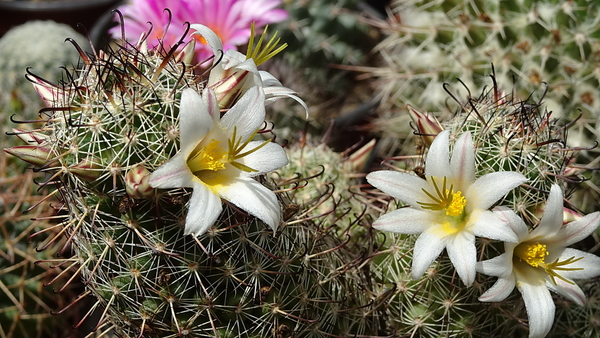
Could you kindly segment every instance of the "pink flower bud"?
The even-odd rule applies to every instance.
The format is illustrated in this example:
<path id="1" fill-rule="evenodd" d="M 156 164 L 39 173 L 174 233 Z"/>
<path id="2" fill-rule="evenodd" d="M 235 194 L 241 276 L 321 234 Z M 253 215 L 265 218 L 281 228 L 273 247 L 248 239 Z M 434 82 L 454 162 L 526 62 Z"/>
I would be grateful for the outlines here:
<path id="1" fill-rule="evenodd" d="M 86 181 L 91 182 L 95 181 L 101 174 L 104 168 L 98 164 L 98 162 L 93 159 L 88 157 L 79 163 L 73 166 L 69 167 L 69 172 Z"/>
<path id="2" fill-rule="evenodd" d="M 444 130 L 439 121 L 433 116 L 428 116 L 417 111 L 411 106 L 407 105 L 411 119 L 416 123 L 416 129 L 415 134 L 420 135 L 427 146 L 430 146 L 435 138 L 440 132 Z"/>
<path id="3" fill-rule="evenodd" d="M 49 162 L 53 157 L 50 148 L 43 147 L 37 146 L 27 145 L 25 146 L 17 146 L 9 148 L 5 148 L 4 151 L 24 161 L 39 167 L 47 166 L 45 167 L 55 166 L 59 163 L 56 161 Z"/>
<path id="4" fill-rule="evenodd" d="M 139 199 L 151 197 L 154 193 L 154 189 L 150 186 L 149 181 L 150 172 L 142 165 L 137 165 L 126 173 L 125 179 L 126 191 L 130 197 Z"/>

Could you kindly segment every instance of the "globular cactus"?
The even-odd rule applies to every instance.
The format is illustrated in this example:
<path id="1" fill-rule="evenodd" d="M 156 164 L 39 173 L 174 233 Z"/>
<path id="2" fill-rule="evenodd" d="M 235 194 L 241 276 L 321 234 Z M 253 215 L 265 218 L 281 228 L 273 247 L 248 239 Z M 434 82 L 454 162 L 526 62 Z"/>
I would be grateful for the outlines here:
<path id="1" fill-rule="evenodd" d="M 448 129 L 452 145 L 465 131 L 471 134 L 474 147 L 475 177 L 502 171 L 514 171 L 528 178 L 526 182 L 517 186 L 495 204 L 513 210 L 531 227 L 538 226 L 551 187 L 559 185 L 573 191 L 581 180 L 571 166 L 578 149 L 568 148 L 566 138 L 569 125 L 561 126 L 541 104 L 530 99 L 522 102 L 515 93 L 509 94 L 502 92 L 492 76 L 492 88 L 463 102 L 453 96 L 460 109 L 453 117 L 438 122 L 435 118 L 419 112 L 412 106 L 408 107 L 414 120 L 413 149 L 417 150 L 417 155 L 400 157 L 387 161 L 399 171 L 423 175 L 425 162 L 422 156 L 437 134 Z M 451 264 L 447 254 L 443 254 L 417 279 L 410 275 L 411 263 L 415 258 L 417 236 L 384 232 L 371 236 L 371 253 L 370 268 L 373 278 L 372 296 L 375 307 L 384 309 L 389 319 L 386 332 L 391 335 L 418 335 L 424 337 L 444 336 L 461 337 L 497 336 L 521 336 L 526 334 L 527 311 L 520 297 L 514 292 L 500 303 L 481 303 L 478 299 L 492 284 L 493 279 L 478 275 L 471 287 L 464 287 Z M 554 298 L 557 304 L 556 335 L 587 336 L 595 327 L 576 333 L 576 323 L 591 323 L 595 321 L 597 291 L 591 285 L 597 284 L 597 278 L 580 282 L 591 300 L 583 308 L 560 297 Z M 498 242 L 482 237 L 477 242 L 478 261 L 488 259 L 504 253 Z M 594 253 L 594 240 L 590 239 L 578 247 Z M 371 192 L 373 197 L 370 202 L 380 204 L 385 201 L 379 193 Z M 565 222 L 573 220 L 573 212 L 565 209 Z M 407 205 L 391 202 L 391 210 Z M 391 227 L 391 218 L 387 218 L 382 227 Z M 576 203 L 564 204 L 571 209 L 577 209 Z"/>
<path id="2" fill-rule="evenodd" d="M 221 69 L 219 62 L 229 65 L 236 60 L 217 55 L 213 68 L 189 67 L 193 43 L 180 50 L 178 44 L 169 50 L 146 48 L 142 38 L 140 44 L 116 46 L 116 50 L 99 51 L 92 57 L 82 55 L 86 67 L 69 75 L 70 81 L 59 87 L 34 76 L 30 78 L 48 106 L 40 111 L 47 122 L 41 129 L 15 132 L 31 143 L 5 150 L 31 163 L 49 176 L 44 185 L 56 185 L 68 217 L 61 224 L 66 243 L 60 251 L 73 247 L 74 257 L 64 260 L 75 275 L 61 289 L 79 275 L 87 289 L 76 301 L 92 295 L 96 301 L 85 317 L 97 312 L 100 319 L 94 330 L 104 333 L 113 330 L 119 337 L 316 337 L 353 331 L 355 326 L 367 333 L 372 324 L 364 317 L 349 315 L 356 310 L 365 311 L 366 304 L 357 302 L 360 277 L 346 276 L 348 261 L 339 253 L 343 245 L 329 229 L 298 213 L 282 192 L 278 193 L 277 209 L 283 208 L 284 221 L 271 225 L 227 202 L 215 223 L 199 236 L 186 234 L 192 189 L 153 189 L 150 185 L 159 168 L 180 152 L 182 109 L 180 105 L 182 92 L 216 93 L 225 115 L 232 103 L 231 110 L 238 109 L 236 102 L 247 102 L 246 93 L 264 91 L 270 101 L 268 86 L 246 88 L 244 82 L 255 73 L 240 73 L 234 68 Z M 205 148 L 193 147 L 200 164 L 219 166 L 226 159 L 212 140 Z M 255 50 L 244 62 L 248 65 L 273 55 Z M 256 178 L 270 190 L 275 188 L 264 178 Z M 217 68 L 226 74 L 213 83 Z M 236 168 L 253 170 L 242 162 L 236 162 Z M 239 149 L 236 136 L 228 149 Z M 269 52 L 275 50 L 270 41 L 265 48 Z M 268 142 L 259 142 L 261 147 L 271 147 Z M 269 134 L 269 130 L 258 130 L 259 134 Z M 270 86 L 277 81 L 268 78 Z M 205 35 L 209 43 L 215 42 Z"/>
<path id="3" fill-rule="evenodd" d="M 593 147 L 598 135 L 596 128 L 600 98 L 597 61 L 600 46 L 596 37 L 600 32 L 598 22 L 599 5 L 594 1 L 505 1 L 501 2 L 440 0 L 436 1 L 396 1 L 392 3 L 387 21 L 379 20 L 371 21 L 388 36 L 375 48 L 382 60 L 382 66 L 365 70 L 376 78 L 384 109 L 373 126 L 384 138 L 381 145 L 388 155 L 398 151 L 399 142 L 390 140 L 391 135 L 405 134 L 409 130 L 400 127 L 408 120 L 407 115 L 389 107 L 410 105 L 435 114 L 442 120 L 458 108 L 444 93 L 444 83 L 455 84 L 457 78 L 473 93 L 479 93 L 489 83 L 485 78 L 494 66 L 497 80 L 504 91 L 511 92 L 513 81 L 518 95 L 523 98 L 531 94 L 534 100 L 542 98 L 547 108 L 555 117 L 577 122 L 571 132 L 569 146 L 587 148 Z M 583 151 L 580 155 L 587 162 L 593 162 L 598 155 L 596 151 Z M 597 177 L 586 191 L 597 198 Z M 466 93 L 463 89 L 457 95 L 464 97 Z"/>
<path id="4" fill-rule="evenodd" d="M 29 68 L 41 77 L 51 79 L 59 79 L 63 71 L 60 67 L 64 66 L 70 68 L 76 67 L 79 60 L 79 55 L 76 50 L 66 46 L 65 39 L 70 38 L 76 41 L 81 46 L 86 46 L 86 39 L 81 35 L 66 25 L 48 21 L 31 21 L 20 26 L 13 28 L 0 39 L 0 106 L 7 117 L 16 113 L 20 114 L 21 118 L 32 119 L 37 117 L 35 112 L 42 102 L 37 94 L 25 77 L 26 69 Z M 3 125 L 3 133 L 11 130 Z"/>

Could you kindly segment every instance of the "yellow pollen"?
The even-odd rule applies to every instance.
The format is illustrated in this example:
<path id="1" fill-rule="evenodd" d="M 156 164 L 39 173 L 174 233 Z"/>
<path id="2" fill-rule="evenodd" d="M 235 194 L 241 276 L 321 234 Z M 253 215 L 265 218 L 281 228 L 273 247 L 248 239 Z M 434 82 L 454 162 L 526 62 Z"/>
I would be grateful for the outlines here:
<path id="1" fill-rule="evenodd" d="M 446 208 L 446 215 L 451 216 L 458 216 L 462 214 L 464 210 L 464 208 L 466 204 L 466 198 L 462 195 L 460 191 L 455 192 L 457 193 L 452 193 L 452 197 L 451 201 L 447 207 Z M 451 192 L 447 190 L 446 192 L 447 194 L 451 193 Z"/>
<path id="2" fill-rule="evenodd" d="M 546 249 L 546 245 L 541 244 L 537 241 L 536 243 L 522 246 L 518 246 L 515 250 L 516 255 L 523 261 L 533 267 L 537 267 L 540 266 L 544 267 L 545 265 L 544 259 L 549 253 Z"/>
<path id="3" fill-rule="evenodd" d="M 225 169 L 225 163 L 227 163 L 227 151 L 220 147 L 220 142 L 216 140 L 212 139 L 206 146 L 192 152 L 187 161 L 187 165 L 193 173 L 199 172 L 205 170 L 209 170 L 216 171 Z"/>

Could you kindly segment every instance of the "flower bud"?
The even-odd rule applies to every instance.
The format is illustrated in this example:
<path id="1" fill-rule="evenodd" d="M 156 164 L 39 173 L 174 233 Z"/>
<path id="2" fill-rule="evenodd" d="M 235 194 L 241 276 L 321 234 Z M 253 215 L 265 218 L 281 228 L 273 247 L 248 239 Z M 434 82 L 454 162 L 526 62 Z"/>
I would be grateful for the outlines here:
<path id="1" fill-rule="evenodd" d="M 440 132 L 444 130 L 439 121 L 433 116 L 430 117 L 417 111 L 411 106 L 407 105 L 411 119 L 416 123 L 416 129 L 415 134 L 420 135 L 426 145 L 430 146 L 435 138 Z"/>
<path id="2" fill-rule="evenodd" d="M 97 160 L 95 162 L 93 158 L 88 157 L 79 163 L 73 166 L 69 167 L 69 172 L 86 181 L 91 182 L 95 181 L 101 174 L 103 168 L 99 165 Z"/>
<path id="3" fill-rule="evenodd" d="M 151 197 L 154 193 L 154 189 L 150 186 L 149 181 L 150 173 L 145 167 L 141 165 L 137 165 L 131 169 L 126 173 L 125 178 L 126 192 L 130 197 L 139 199 Z"/>
<path id="4" fill-rule="evenodd" d="M 230 108 L 243 93 L 243 88 L 247 78 L 254 75 L 247 71 L 233 71 L 224 77 L 218 81 L 209 86 L 209 88 L 213 89 L 216 95 L 220 108 Z"/>
<path id="5" fill-rule="evenodd" d="M 50 148 L 43 147 L 37 146 L 25 145 L 27 146 L 17 146 L 9 148 L 5 148 L 4 151 L 24 161 L 39 167 L 50 166 L 54 166 L 58 164 L 56 160 L 49 162 L 52 158 L 51 152 Z"/>
<path id="6" fill-rule="evenodd" d="M 14 128 L 13 127 L 12 132 L 12 133 L 24 142 L 28 144 L 41 144 L 46 140 L 48 139 L 48 136 L 42 133 L 25 130 Z"/>
<path id="7" fill-rule="evenodd" d="M 372 154 L 375 147 L 376 142 L 375 138 L 349 156 L 348 161 L 351 165 L 351 169 L 353 172 L 362 171 L 365 167 L 369 160 Z"/>

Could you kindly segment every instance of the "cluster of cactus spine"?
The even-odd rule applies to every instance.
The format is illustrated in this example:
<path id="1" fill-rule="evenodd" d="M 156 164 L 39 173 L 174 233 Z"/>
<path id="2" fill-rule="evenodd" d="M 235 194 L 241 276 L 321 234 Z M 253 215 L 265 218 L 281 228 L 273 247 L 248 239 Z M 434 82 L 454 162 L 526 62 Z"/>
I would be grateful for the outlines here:
<path id="1" fill-rule="evenodd" d="M 347 263 L 339 252 L 344 246 L 328 228 L 311 221 L 308 217 L 291 212 L 287 222 L 275 233 L 259 220 L 228 204 L 216 224 L 200 237 L 184 236 L 183 227 L 190 190 L 178 189 L 159 191 L 148 188 L 147 175 L 178 152 L 178 116 L 181 91 L 188 87 L 202 92 L 209 70 L 197 76 L 188 62 L 193 45 L 175 46 L 169 50 L 145 48 L 143 39 L 139 44 L 118 46 L 115 50 L 99 51 L 93 56 L 81 55 L 85 64 L 82 69 L 68 75 L 70 81 L 59 87 L 33 74 L 29 77 L 48 106 L 40 111 L 47 123 L 39 129 L 14 131 L 29 144 L 10 148 L 6 151 L 34 165 L 49 176 L 44 185 L 55 185 L 68 215 L 62 223 L 62 233 L 49 239 L 48 246 L 63 236 L 67 239 L 60 252 L 73 248 L 74 256 L 64 261 L 74 275 L 59 290 L 65 289 L 77 277 L 85 283 L 86 290 L 76 301 L 92 296 L 97 299 L 84 319 L 96 311 L 101 319 L 93 330 L 104 333 L 114 330 L 119 337 L 241 337 L 268 337 L 313 336 L 358 330 L 369 332 L 372 324 L 354 313 L 363 309 L 365 305 L 359 303 L 359 278 L 345 274 Z M 294 210 L 292 203 L 285 202 L 285 193 L 280 193 L 284 210 Z"/>
<path id="2" fill-rule="evenodd" d="M 597 122 L 600 117 L 597 113 L 600 103 L 598 58 L 600 54 L 598 15 L 600 8 L 595 1 L 513 1 L 493 2 L 476 0 L 465 2 L 449 0 L 427 1 L 393 1 L 387 21 L 373 20 L 372 24 L 378 27 L 388 36 L 375 48 L 382 60 L 382 66 L 364 70 L 376 78 L 384 107 L 378 120 L 372 126 L 384 138 L 380 144 L 388 156 L 402 150 L 397 148 L 405 143 L 395 140 L 398 134 L 405 134 L 410 131 L 402 125 L 409 120 L 401 107 L 400 113 L 390 107 L 410 105 L 434 113 L 443 120 L 457 108 L 444 93 L 444 83 L 455 83 L 458 78 L 474 93 L 481 92 L 489 83 L 485 78 L 494 66 L 497 80 L 509 91 L 513 82 L 521 98 L 533 95 L 534 101 L 543 97 L 547 109 L 552 112 L 554 117 L 576 122 L 570 133 L 569 146 L 591 148 L 598 137 Z M 583 186 L 591 196 L 598 197 L 598 175 Z M 585 150 L 580 153 L 581 161 L 595 163 L 598 156 L 597 150 Z M 589 200 L 582 209 L 594 210 L 598 205 Z"/>
<path id="3" fill-rule="evenodd" d="M 476 299 L 493 281 L 480 275 L 472 288 L 463 287 L 445 255 L 438 259 L 421 279 L 412 280 L 409 271 L 416 237 L 377 232 L 366 225 L 389 202 L 376 193 L 362 195 L 358 204 L 347 189 L 357 168 L 352 161 L 363 162 L 352 157 L 343 166 L 322 171 L 317 165 L 343 158 L 322 144 L 290 145 L 290 160 L 301 167 L 282 170 L 260 182 L 277 191 L 285 221 L 275 233 L 266 224 L 228 204 L 215 225 L 199 238 L 182 234 L 190 189 L 154 190 L 148 186 L 148 175 L 179 151 L 178 132 L 179 100 L 183 89 L 203 90 L 209 70 L 188 65 L 190 46 L 147 50 L 142 40 L 137 46 L 125 45 L 90 56 L 82 55 L 86 67 L 68 75 L 70 81 L 58 87 L 34 75 L 30 78 L 48 105 L 41 112 L 47 123 L 41 128 L 13 131 L 28 144 L 6 150 L 48 174 L 44 186 L 55 185 L 67 212 L 58 235 L 50 236 L 43 248 L 56 243 L 61 254 L 73 247 L 74 257 L 54 260 L 63 263 L 73 275 L 57 290 L 66 290 L 77 277 L 83 281 L 87 289 L 74 303 L 92 296 L 96 300 L 84 319 L 96 313 L 100 318 L 94 330 L 103 336 L 114 330 L 119 337 L 303 337 L 403 336 L 436 337 L 512 336 L 525 334 L 525 308 L 516 293 L 501 304 L 482 304 Z M 551 185 L 573 175 L 566 169 L 573 152 L 566 145 L 566 127 L 558 127 L 538 102 L 504 94 L 495 83 L 490 91 L 458 103 L 459 113 L 441 123 L 430 123 L 431 130 L 420 130 L 423 151 L 437 128 L 449 129 L 454 137 L 470 130 L 476 146 L 477 176 L 501 170 L 516 170 L 529 178 L 528 186 L 519 187 L 502 201 L 534 224 Z M 555 336 L 596 334 L 597 289 L 591 281 L 584 288 L 591 293 L 589 307 L 581 309 L 565 302 L 558 312 Z M 420 172 L 423 152 L 398 165 L 402 170 Z M 497 243 L 482 240 L 479 248 L 486 259 L 500 253 Z M 576 332 L 583 322 L 593 324 L 583 332 Z M 422 115 L 414 110 L 417 126 Z M 292 179 L 297 171 L 305 178 Z M 341 225 L 341 233 L 331 230 Z"/>
<path id="4" fill-rule="evenodd" d="M 7 32 L 0 40 L 0 107 L 7 116 L 17 113 L 23 118 L 32 119 L 37 117 L 35 113 L 42 102 L 30 83 L 25 79 L 24 70 L 29 67 L 37 74 L 46 78 L 59 78 L 63 72 L 61 66 L 69 68 L 76 66 L 80 58 L 76 50 L 66 46 L 65 39 L 69 38 L 75 40 L 81 46 L 85 46 L 86 42 L 85 38 L 66 25 L 48 21 L 31 21 L 14 28 Z M 2 133 L 10 131 L 4 124 Z"/>

